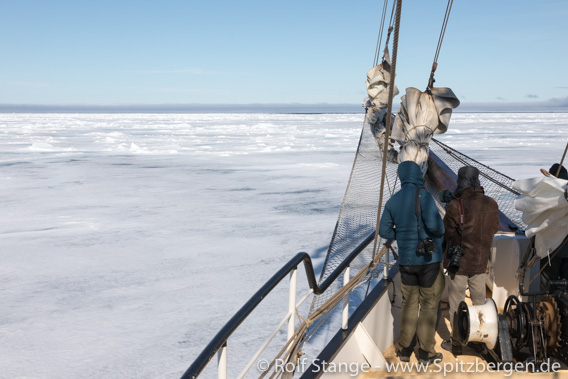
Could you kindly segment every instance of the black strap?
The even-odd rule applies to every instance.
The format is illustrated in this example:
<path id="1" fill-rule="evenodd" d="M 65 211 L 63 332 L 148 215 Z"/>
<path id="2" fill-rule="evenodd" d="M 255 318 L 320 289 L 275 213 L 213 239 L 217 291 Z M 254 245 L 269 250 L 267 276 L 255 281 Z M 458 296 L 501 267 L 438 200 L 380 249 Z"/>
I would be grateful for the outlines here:
<path id="1" fill-rule="evenodd" d="M 420 218 L 421 214 L 420 199 L 421 195 L 420 194 L 422 188 L 425 188 L 423 187 L 418 187 L 417 185 L 417 189 L 415 195 L 415 214 L 417 219 L 418 237 L 419 241 L 422 240 L 420 230 L 421 230 L 420 225 Z"/>

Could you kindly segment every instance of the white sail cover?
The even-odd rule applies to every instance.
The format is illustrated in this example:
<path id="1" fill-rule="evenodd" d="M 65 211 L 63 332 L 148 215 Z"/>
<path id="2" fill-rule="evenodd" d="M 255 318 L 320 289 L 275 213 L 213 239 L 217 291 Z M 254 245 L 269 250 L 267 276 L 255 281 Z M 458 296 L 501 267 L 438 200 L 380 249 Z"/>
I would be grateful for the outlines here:
<path id="1" fill-rule="evenodd" d="M 391 77 L 390 71 L 391 67 L 389 52 L 385 46 L 383 62 L 367 72 L 366 86 L 368 95 L 363 104 L 367 109 L 366 121 L 373 133 L 381 149 L 381 151 L 384 147 L 385 133 L 385 117 L 388 106 L 389 88 Z M 393 91 L 393 96 L 399 95 L 399 91 L 395 84 Z M 389 140 L 388 150 L 394 150 Z"/>
<path id="2" fill-rule="evenodd" d="M 378 111 L 388 107 L 388 88 L 391 78 L 390 70 L 391 70 L 390 56 L 387 48 L 384 49 L 384 59 L 382 63 L 374 67 L 367 72 L 366 86 L 368 95 L 367 104 Z M 399 95 L 399 91 L 395 84 L 394 89 L 393 96 Z"/>
<path id="3" fill-rule="evenodd" d="M 406 95 L 401 98 L 401 106 L 394 123 L 391 138 L 400 142 L 403 146 L 398 158 L 399 163 L 410 159 L 420 165 L 424 174 L 427 169 L 427 160 L 429 152 L 429 143 L 433 135 L 445 133 L 448 127 L 453 109 L 459 106 L 459 100 L 450 88 L 432 88 L 429 93 L 411 87 L 406 89 Z"/>
<path id="4" fill-rule="evenodd" d="M 566 200 L 566 190 L 568 186 L 568 181 L 552 177 L 540 177 L 528 179 L 518 180 L 513 183 L 513 188 L 522 194 L 515 202 L 515 208 L 523 213 L 522 219 L 528 226 L 525 232 L 527 237 L 531 237 L 535 236 L 535 246 L 536 254 L 541 258 L 545 257 L 556 249 L 562 242 L 568 234 L 568 200 Z"/>

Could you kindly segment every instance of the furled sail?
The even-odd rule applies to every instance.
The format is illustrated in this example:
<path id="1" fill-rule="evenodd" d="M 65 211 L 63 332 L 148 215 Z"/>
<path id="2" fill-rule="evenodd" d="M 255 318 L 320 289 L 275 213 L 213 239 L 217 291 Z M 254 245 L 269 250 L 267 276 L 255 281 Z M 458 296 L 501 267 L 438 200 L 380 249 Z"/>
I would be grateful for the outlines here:
<path id="1" fill-rule="evenodd" d="M 441 134 L 447 131 L 453 109 L 459 106 L 459 100 L 450 88 L 432 88 L 428 91 L 424 92 L 411 87 L 406 89 L 406 94 L 402 97 L 400 109 L 396 117 L 390 139 L 396 140 L 403 146 L 398 155 L 398 163 L 411 160 L 420 165 L 424 174 L 427 169 L 427 163 L 429 151 L 429 144 L 434 134 Z"/>
<path id="2" fill-rule="evenodd" d="M 387 112 L 389 92 L 388 88 L 391 78 L 391 66 L 388 48 L 385 48 L 383 62 L 367 72 L 366 86 L 368 95 L 363 104 L 367 111 L 366 122 L 369 126 L 381 148 L 383 148 L 385 129 L 385 116 Z M 398 88 L 394 85 L 393 92 L 393 97 L 399 94 Z M 392 146 L 389 140 L 389 150 Z"/>
<path id="3" fill-rule="evenodd" d="M 513 182 L 513 188 L 522 194 L 514 203 L 516 209 L 523 212 L 522 219 L 528 226 L 524 233 L 529 237 L 535 236 L 535 244 L 536 254 L 542 258 L 553 252 L 562 242 L 568 234 L 568 199 L 567 194 L 568 180 L 560 179 L 553 177 L 541 177 L 537 178 L 525 179 Z"/>
<path id="4" fill-rule="evenodd" d="M 385 48 L 384 55 L 384 59 L 382 63 L 374 67 L 367 72 L 366 86 L 368 95 L 367 102 L 370 106 L 370 110 L 377 110 L 386 109 L 388 106 L 388 88 L 391 78 L 391 66 L 388 48 Z M 394 85 L 394 96 L 396 96 L 399 92 L 398 88 Z"/>

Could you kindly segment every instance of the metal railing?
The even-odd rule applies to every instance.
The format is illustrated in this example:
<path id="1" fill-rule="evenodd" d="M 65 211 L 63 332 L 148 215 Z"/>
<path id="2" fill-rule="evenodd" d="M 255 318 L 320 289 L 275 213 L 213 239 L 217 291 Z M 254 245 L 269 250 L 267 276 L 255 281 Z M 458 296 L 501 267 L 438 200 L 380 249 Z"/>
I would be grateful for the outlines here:
<path id="1" fill-rule="evenodd" d="M 290 274 L 289 312 L 278 326 L 276 330 L 269 338 L 241 373 L 240 377 L 244 376 L 258 357 L 282 327 L 288 320 L 288 339 L 292 336 L 295 330 L 294 317 L 296 308 L 307 299 L 310 294 L 322 294 L 345 270 L 344 283 L 348 282 L 349 274 L 348 268 L 353 260 L 374 240 L 375 232 L 373 232 L 351 252 L 341 264 L 318 286 L 310 255 L 304 252 L 299 253 L 294 257 L 269 279 L 241 308 L 225 325 L 210 342 L 180 378 L 184 379 L 197 378 L 218 351 L 218 378 L 226 378 L 227 368 L 227 341 L 232 334 L 250 314 L 263 300 L 285 277 Z M 296 305 L 296 294 L 297 266 L 303 262 L 310 290 Z M 343 327 L 346 327 L 345 317 L 349 315 L 344 309 L 344 316 Z"/>

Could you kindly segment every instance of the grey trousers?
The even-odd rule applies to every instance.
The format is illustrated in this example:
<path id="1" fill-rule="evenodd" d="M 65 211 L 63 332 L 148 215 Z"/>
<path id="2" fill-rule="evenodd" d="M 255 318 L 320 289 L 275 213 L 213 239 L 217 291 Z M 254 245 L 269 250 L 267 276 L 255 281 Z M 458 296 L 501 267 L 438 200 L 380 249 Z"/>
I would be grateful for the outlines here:
<path id="1" fill-rule="evenodd" d="M 473 305 L 483 305 L 485 301 L 486 297 L 485 280 L 486 282 L 486 273 L 471 276 L 448 274 L 449 311 L 450 321 L 452 329 L 452 337 L 457 339 L 457 335 L 454 332 L 454 318 L 460 302 L 465 300 L 465 295 L 466 287 L 469 286 L 471 298 Z"/>
<path id="2" fill-rule="evenodd" d="M 437 354 L 434 349 L 437 318 L 439 302 L 443 292 L 445 284 L 445 279 L 441 268 L 441 264 L 433 264 L 429 269 L 434 269 L 435 279 L 430 287 L 423 287 L 419 285 L 408 285 L 401 282 L 402 301 L 401 324 L 400 336 L 399 340 L 395 345 L 398 350 L 409 348 L 417 335 L 420 348 L 431 356 Z M 425 266 L 416 266 L 419 267 L 427 267 Z"/>

